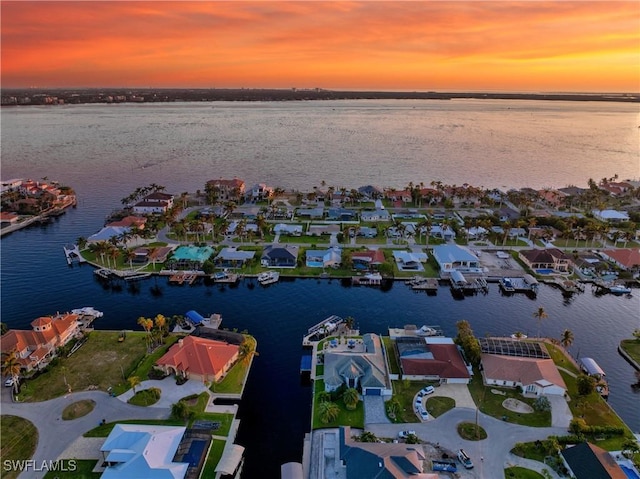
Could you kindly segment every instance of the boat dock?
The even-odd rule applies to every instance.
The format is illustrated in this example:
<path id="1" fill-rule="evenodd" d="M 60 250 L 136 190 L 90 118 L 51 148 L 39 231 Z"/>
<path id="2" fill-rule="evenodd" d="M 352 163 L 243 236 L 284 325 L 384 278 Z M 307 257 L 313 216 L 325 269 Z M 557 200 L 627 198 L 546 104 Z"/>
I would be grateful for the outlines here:
<path id="1" fill-rule="evenodd" d="M 112 272 L 110 269 L 104 268 L 99 268 L 101 269 L 94 270 L 94 274 L 103 279 L 110 279 Z"/>
<path id="2" fill-rule="evenodd" d="M 354 286 L 377 286 L 381 285 L 382 279 L 382 275 L 375 273 L 368 273 L 362 276 L 353 276 L 351 279 L 351 284 Z"/>
<path id="3" fill-rule="evenodd" d="M 503 277 L 498 279 L 498 282 L 502 291 L 506 293 L 523 292 L 536 294 L 539 286 L 538 281 L 530 275 L 527 274 L 523 277 Z"/>
<path id="4" fill-rule="evenodd" d="M 333 315 L 309 328 L 307 333 L 303 339 L 303 346 L 312 346 L 313 343 L 319 341 L 333 332 L 339 329 L 339 326 L 343 324 L 345 320 L 337 315 Z"/>
<path id="5" fill-rule="evenodd" d="M 406 284 L 410 285 L 413 290 L 424 291 L 437 291 L 439 284 L 437 278 L 417 277 L 413 279 L 406 282 Z"/>
<path id="6" fill-rule="evenodd" d="M 169 278 L 169 283 L 174 283 L 179 285 L 188 284 L 190 285 L 194 283 L 198 277 L 198 273 L 190 272 L 179 272 L 171 275 Z"/>
<path id="7" fill-rule="evenodd" d="M 86 261 L 80 253 L 79 246 L 74 244 L 75 245 L 64 245 L 63 247 L 66 259 L 68 265 L 72 265 L 73 261 L 76 261 L 80 263 L 85 263 Z"/>
<path id="8" fill-rule="evenodd" d="M 226 271 L 218 272 L 211 275 L 211 279 L 216 283 L 234 284 L 238 282 L 241 276 L 235 273 L 231 273 Z"/>

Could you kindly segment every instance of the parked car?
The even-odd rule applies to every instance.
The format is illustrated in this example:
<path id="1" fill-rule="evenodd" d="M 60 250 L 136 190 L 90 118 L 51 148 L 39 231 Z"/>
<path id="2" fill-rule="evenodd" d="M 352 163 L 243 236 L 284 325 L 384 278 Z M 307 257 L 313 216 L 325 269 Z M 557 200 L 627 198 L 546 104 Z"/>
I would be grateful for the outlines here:
<path id="1" fill-rule="evenodd" d="M 434 393 L 435 392 L 435 388 L 433 386 L 429 385 L 429 386 L 424 387 L 422 391 L 423 391 L 425 395 L 429 395 Z"/>
<path id="2" fill-rule="evenodd" d="M 6 379 L 5 384 L 4 382 L 5 387 L 12 387 L 14 384 L 14 378 L 12 377 L 10 377 Z"/>
<path id="3" fill-rule="evenodd" d="M 457 454 L 458 459 L 463 465 L 466 469 L 471 469 L 474 467 L 472 461 L 465 451 L 462 449 L 460 449 Z"/>
<path id="4" fill-rule="evenodd" d="M 420 409 L 419 412 L 420 415 L 423 420 L 425 420 L 429 418 L 429 416 L 428 412 L 423 409 Z"/>
<path id="5" fill-rule="evenodd" d="M 410 435 L 416 435 L 416 431 L 412 430 L 403 430 L 398 433 L 398 437 L 401 438 L 405 439 Z"/>

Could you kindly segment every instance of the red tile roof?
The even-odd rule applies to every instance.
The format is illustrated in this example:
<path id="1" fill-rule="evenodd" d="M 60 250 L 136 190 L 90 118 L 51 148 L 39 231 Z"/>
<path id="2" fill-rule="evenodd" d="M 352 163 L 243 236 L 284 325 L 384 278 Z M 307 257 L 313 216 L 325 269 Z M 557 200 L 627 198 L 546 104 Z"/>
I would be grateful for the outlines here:
<path id="1" fill-rule="evenodd" d="M 640 248 L 631 249 L 627 248 L 628 249 L 616 249 L 606 250 L 602 252 L 627 268 L 632 268 L 640 265 Z"/>
<path id="2" fill-rule="evenodd" d="M 187 336 L 171 347 L 169 351 L 156 362 L 159 365 L 171 366 L 180 371 L 197 374 L 203 376 L 216 376 L 230 363 L 236 359 L 239 349 L 238 345 L 232 345 L 225 342 L 190 336 Z"/>
<path id="3" fill-rule="evenodd" d="M 523 357 L 518 357 L 488 354 L 482 354 L 482 364 L 485 378 L 500 380 L 512 381 L 526 385 L 533 384 L 541 380 L 546 380 L 567 390 L 567 388 L 552 359 L 542 359 Z"/>
<path id="4" fill-rule="evenodd" d="M 434 359 L 418 358 L 413 359 L 409 356 L 401 359 L 403 374 L 409 375 L 432 376 L 437 376 L 441 378 L 469 378 L 470 376 L 462 358 L 455 344 L 429 344 L 428 348 Z"/>
<path id="5" fill-rule="evenodd" d="M 382 250 L 369 250 L 365 251 L 358 251 L 352 253 L 352 260 L 355 259 L 366 260 L 373 264 L 381 264 L 385 262 L 385 258 L 384 254 Z"/>

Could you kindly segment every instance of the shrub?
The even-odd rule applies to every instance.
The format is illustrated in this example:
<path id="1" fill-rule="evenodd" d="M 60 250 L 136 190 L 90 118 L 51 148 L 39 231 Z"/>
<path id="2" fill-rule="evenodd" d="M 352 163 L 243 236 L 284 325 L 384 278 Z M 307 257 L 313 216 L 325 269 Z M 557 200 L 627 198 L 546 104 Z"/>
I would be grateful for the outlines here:
<path id="1" fill-rule="evenodd" d="M 549 399 L 545 396 L 540 396 L 534 401 L 533 406 L 534 410 L 538 412 L 546 412 L 551 410 L 551 405 Z"/>

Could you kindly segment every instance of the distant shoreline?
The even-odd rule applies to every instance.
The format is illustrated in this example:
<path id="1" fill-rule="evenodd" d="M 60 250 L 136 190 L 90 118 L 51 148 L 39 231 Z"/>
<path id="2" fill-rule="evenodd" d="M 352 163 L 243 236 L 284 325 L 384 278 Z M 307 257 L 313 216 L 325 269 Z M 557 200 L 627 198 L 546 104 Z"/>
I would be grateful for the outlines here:
<path id="1" fill-rule="evenodd" d="M 92 88 L 88 89 L 4 89 L 2 93 L 2 106 L 16 106 L 109 103 L 149 103 L 239 101 L 304 101 L 327 100 L 436 100 L 471 99 L 516 100 L 579 101 L 592 101 L 636 103 L 640 102 L 640 93 L 508 93 L 486 92 L 441 92 L 429 91 L 425 92 L 379 91 L 343 91 L 318 89 L 160 89 Z"/>

